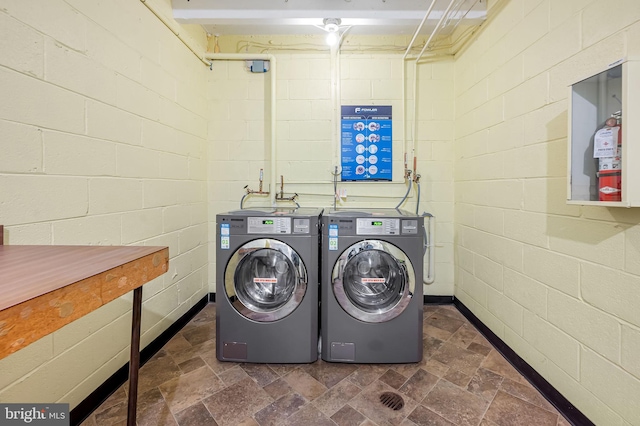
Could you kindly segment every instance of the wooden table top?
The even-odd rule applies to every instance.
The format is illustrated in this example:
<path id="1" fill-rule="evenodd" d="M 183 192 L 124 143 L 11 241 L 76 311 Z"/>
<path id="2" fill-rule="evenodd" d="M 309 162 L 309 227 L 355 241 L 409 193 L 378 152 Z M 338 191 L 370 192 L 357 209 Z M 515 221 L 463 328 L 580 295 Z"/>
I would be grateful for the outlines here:
<path id="1" fill-rule="evenodd" d="M 161 275 L 168 270 L 169 253 L 167 247 L 115 246 L 21 246 L 2 245 L 0 251 L 0 359 L 86 314 Z"/>
<path id="2" fill-rule="evenodd" d="M 41 295 L 77 282 L 147 255 L 160 251 L 164 247 L 109 246 L 35 246 L 5 245 L 0 247 L 0 310 L 4 309 Z"/>

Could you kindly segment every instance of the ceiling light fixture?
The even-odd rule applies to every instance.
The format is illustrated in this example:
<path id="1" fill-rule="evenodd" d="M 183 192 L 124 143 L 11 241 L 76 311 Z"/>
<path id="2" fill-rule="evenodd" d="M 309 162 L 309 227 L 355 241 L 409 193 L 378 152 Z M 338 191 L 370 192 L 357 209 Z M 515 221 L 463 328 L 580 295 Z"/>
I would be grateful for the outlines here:
<path id="1" fill-rule="evenodd" d="M 341 23 L 341 19 L 339 18 L 326 18 L 323 20 L 324 28 L 327 32 L 337 32 Z"/>
<path id="2" fill-rule="evenodd" d="M 323 21 L 324 26 L 323 29 L 328 33 L 326 39 L 326 43 L 330 46 L 336 45 L 340 37 L 339 30 L 341 22 L 341 18 L 325 18 Z"/>

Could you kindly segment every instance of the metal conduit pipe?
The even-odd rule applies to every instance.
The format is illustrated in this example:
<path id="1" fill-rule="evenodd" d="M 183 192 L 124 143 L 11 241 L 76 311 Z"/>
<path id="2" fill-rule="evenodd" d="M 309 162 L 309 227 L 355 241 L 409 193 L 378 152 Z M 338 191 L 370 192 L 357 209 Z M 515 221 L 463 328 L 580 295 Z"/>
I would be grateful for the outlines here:
<path id="1" fill-rule="evenodd" d="M 418 65 L 417 61 L 414 62 L 413 79 L 413 112 L 414 116 L 413 118 L 411 131 L 412 133 L 412 150 L 415 150 L 415 146 L 416 144 L 415 140 L 417 133 L 417 125 L 418 121 L 417 112 L 417 99 L 418 93 L 417 88 L 418 80 L 417 76 L 418 72 Z"/>
<path id="2" fill-rule="evenodd" d="M 441 17 L 438 23 L 430 35 L 419 55 L 416 58 L 414 63 L 413 86 L 413 123 L 411 131 L 412 135 L 411 139 L 412 143 L 412 152 L 415 152 L 415 139 L 417 131 L 417 83 L 418 63 L 434 37 L 440 32 L 443 22 L 449 15 L 451 9 L 457 0 L 451 0 L 447 8 Z M 413 40 L 412 40 L 403 57 L 403 83 L 405 79 L 404 74 L 405 70 L 404 66 L 404 62 L 412 46 Z M 423 20 L 423 24 L 431 12 L 436 0 L 434 0 L 430 6 Z M 474 3 L 469 10 L 457 21 L 456 26 L 461 22 L 462 18 L 467 15 L 475 3 Z M 422 23 L 414 36 L 414 41 L 421 28 Z M 403 97 L 406 90 L 406 86 L 403 92 Z M 463 3 L 459 3 L 459 9 Z M 403 109 L 405 102 L 403 98 Z"/>
<path id="3" fill-rule="evenodd" d="M 337 63 L 337 45 L 330 47 L 330 66 L 331 88 L 331 107 L 333 112 L 332 117 L 332 133 L 331 131 L 332 140 L 334 163 L 335 169 L 339 168 L 340 162 L 340 144 L 339 140 L 340 130 L 339 128 L 340 124 L 340 120 L 334 121 L 340 112 L 339 111 L 339 92 L 338 83 L 339 77 L 336 77 L 336 69 L 339 65 Z M 338 172 L 334 170 L 334 174 Z"/>
<path id="4" fill-rule="evenodd" d="M 269 190 L 274 196 L 276 185 L 276 152 L 277 154 L 276 124 L 276 57 L 271 54 L 228 53 L 205 53 L 203 59 L 216 60 L 243 61 L 246 60 L 266 60 L 270 61 L 271 85 L 271 138 L 270 179 L 270 185 Z M 271 203 L 275 206 L 275 198 Z"/>
<path id="5" fill-rule="evenodd" d="M 438 23 L 434 29 L 431 34 L 420 53 L 417 57 L 416 59 L 416 63 L 418 62 L 429 45 L 432 40 L 439 31 L 443 21 L 448 15 L 453 5 L 456 1 L 457 0 L 451 0 L 448 7 L 447 8 L 440 19 Z"/>
<path id="6" fill-rule="evenodd" d="M 406 73 L 405 69 L 406 63 L 406 59 L 413 45 L 434 7 L 437 0 L 432 0 L 432 1 L 426 13 L 414 34 L 402 58 L 402 81 L 403 85 L 402 96 L 403 131 L 403 147 L 405 158 L 408 150 L 407 147 L 407 135 L 406 137 L 407 129 L 406 106 Z M 412 135 L 412 146 L 411 155 L 414 156 L 415 142 Z M 417 66 L 414 71 L 414 94 L 415 92 L 415 71 L 417 71 Z M 414 121 L 416 114 L 414 108 Z M 414 106 L 415 104 L 415 98 L 414 100 Z"/>
<path id="7" fill-rule="evenodd" d="M 160 20 L 180 41 L 201 61 L 206 65 L 210 64 L 204 60 L 196 50 L 192 47 L 188 41 L 183 38 L 180 34 L 180 32 L 175 30 L 164 17 L 163 17 L 151 6 L 149 4 L 146 0 L 140 0 L 142 4 L 146 6 L 148 10 L 154 14 L 158 20 Z"/>
<path id="8" fill-rule="evenodd" d="M 332 103 L 334 110 L 333 118 L 335 122 L 333 126 L 334 131 L 332 135 L 336 155 L 334 167 L 340 168 L 341 162 L 341 145 L 340 141 L 341 135 L 341 66 L 340 49 L 345 35 L 352 27 L 348 27 L 340 34 L 336 45 L 332 46 L 330 52 L 331 57 Z M 333 173 L 342 173 L 341 169 Z"/>
<path id="9" fill-rule="evenodd" d="M 475 1 L 463 15 L 459 18 L 454 26 L 453 31 L 455 31 L 455 30 L 458 26 L 466 17 L 469 13 L 475 6 L 480 0 L 475 0 Z M 460 8 L 462 5 L 461 3 Z"/>
<path id="10" fill-rule="evenodd" d="M 405 60 L 409 53 L 417 37 L 433 9 L 437 0 L 432 0 L 432 1 L 425 15 L 414 34 L 412 39 L 409 44 L 403 56 L 403 60 Z"/>
<path id="11" fill-rule="evenodd" d="M 400 196 L 388 196 L 372 194 L 365 194 L 361 195 L 350 195 L 349 198 L 366 199 L 379 199 L 389 203 L 393 202 L 393 198 L 398 198 Z M 327 197 L 331 197 L 333 193 L 331 189 L 327 188 L 326 190 L 320 191 L 312 191 L 314 192 L 306 191 L 296 191 L 297 196 L 310 196 Z M 333 201 L 331 201 L 331 206 L 333 206 Z"/>
<path id="12" fill-rule="evenodd" d="M 336 112 L 333 117 L 336 121 L 334 128 L 336 135 L 337 159 L 337 164 L 339 167 L 338 173 L 342 174 L 341 159 L 341 95 L 341 64 L 340 45 L 339 43 L 335 52 L 335 70 L 331 70 L 335 75 L 335 104 Z"/>
<path id="13" fill-rule="evenodd" d="M 427 234 L 425 228 L 425 250 L 428 251 L 428 265 L 426 277 L 423 278 L 423 284 L 432 284 L 435 280 L 435 217 L 429 213 L 423 213 L 423 217 L 428 218 L 429 226 L 429 230 Z"/>
<path id="14" fill-rule="evenodd" d="M 414 116 L 412 132 L 412 141 L 415 150 L 415 137 L 417 130 L 417 114 L 416 110 L 417 104 L 417 80 L 418 64 L 425 51 L 433 39 L 440 30 L 443 22 L 449 14 L 456 0 L 451 0 L 446 10 L 441 17 L 438 23 L 434 29 L 414 62 L 413 89 L 413 104 Z M 435 280 L 435 217 L 429 213 L 422 213 L 428 221 L 428 233 L 425 228 L 425 243 L 424 247 L 428 254 L 428 265 L 426 277 L 422 280 L 424 284 L 432 284 Z M 418 193 L 417 200 L 416 212 L 418 211 L 420 199 L 420 184 L 418 180 L 417 185 Z M 405 57 L 408 55 L 409 49 L 406 50 Z"/>

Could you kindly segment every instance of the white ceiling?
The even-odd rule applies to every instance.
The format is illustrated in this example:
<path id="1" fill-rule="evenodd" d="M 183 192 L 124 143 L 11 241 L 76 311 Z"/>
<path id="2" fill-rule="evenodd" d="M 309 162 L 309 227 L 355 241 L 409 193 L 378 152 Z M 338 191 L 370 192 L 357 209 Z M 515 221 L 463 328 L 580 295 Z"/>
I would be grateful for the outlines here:
<path id="1" fill-rule="evenodd" d="M 215 35 L 246 35 L 323 34 L 323 30 L 316 26 L 322 26 L 324 18 L 341 18 L 342 29 L 351 26 L 348 34 L 403 35 L 413 35 L 430 7 L 431 0 L 172 0 L 173 14 L 177 22 L 202 25 L 208 33 Z M 480 25 L 486 16 L 486 0 L 434 0 L 435 4 L 421 32 L 423 34 L 431 32 L 446 10 L 451 5 L 449 17 L 443 21 L 448 24 L 440 34 L 445 34 L 451 31 L 458 22 L 468 25 Z"/>

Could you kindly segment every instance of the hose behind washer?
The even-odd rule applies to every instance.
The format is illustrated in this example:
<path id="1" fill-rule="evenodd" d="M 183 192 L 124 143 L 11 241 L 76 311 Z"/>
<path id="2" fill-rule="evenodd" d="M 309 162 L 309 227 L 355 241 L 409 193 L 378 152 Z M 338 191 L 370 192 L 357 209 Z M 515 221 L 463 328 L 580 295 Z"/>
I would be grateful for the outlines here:
<path id="1" fill-rule="evenodd" d="M 410 178 L 407 191 L 405 195 L 395 208 L 398 209 L 399 209 L 401 205 L 405 202 L 410 192 L 412 185 L 412 181 Z"/>

